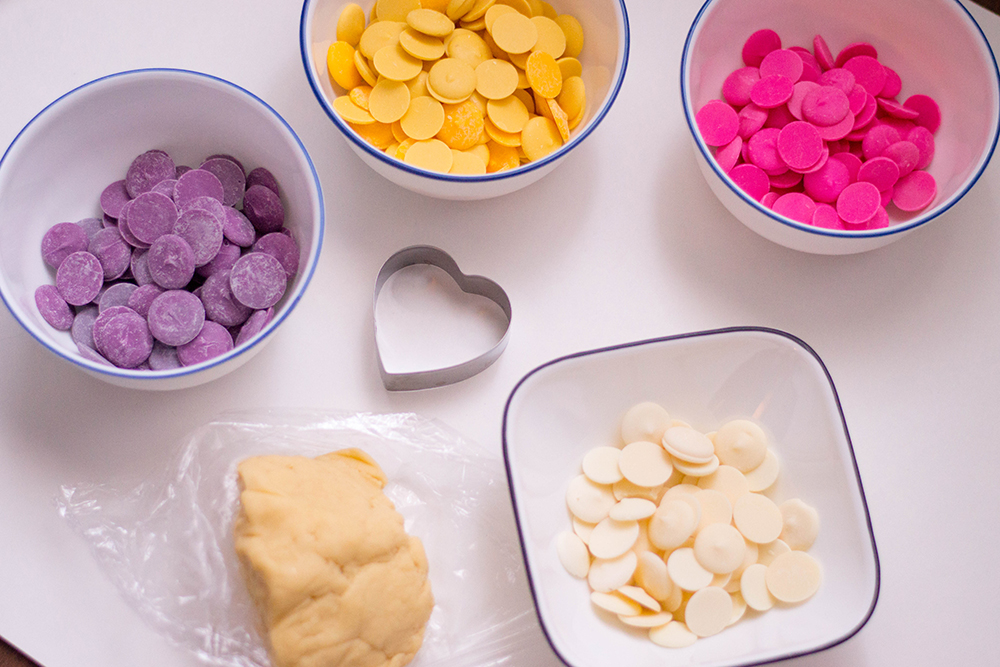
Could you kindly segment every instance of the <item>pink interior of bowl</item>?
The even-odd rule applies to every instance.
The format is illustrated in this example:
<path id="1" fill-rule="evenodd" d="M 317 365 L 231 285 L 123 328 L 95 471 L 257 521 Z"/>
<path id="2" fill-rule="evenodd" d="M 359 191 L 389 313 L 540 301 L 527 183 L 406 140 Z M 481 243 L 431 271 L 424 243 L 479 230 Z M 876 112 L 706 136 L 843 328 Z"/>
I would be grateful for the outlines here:
<path id="1" fill-rule="evenodd" d="M 933 97 L 941 107 L 942 123 L 935 136 L 936 154 L 928 170 L 937 181 L 938 195 L 931 205 L 918 214 L 903 214 L 890 206 L 893 223 L 926 218 L 950 206 L 970 188 L 990 158 L 997 137 L 1000 108 L 997 68 L 991 49 L 974 20 L 956 0 L 756 0 L 719 0 L 706 3 L 691 33 L 685 54 L 684 81 L 686 112 L 690 119 L 701 106 L 713 99 L 721 99 L 721 85 L 728 74 L 742 66 L 741 47 L 752 32 L 768 27 L 782 37 L 782 47 L 801 46 L 812 49 L 814 35 L 822 34 L 834 55 L 851 42 L 868 41 L 877 48 L 879 61 L 897 71 L 904 84 L 898 100 L 920 93 Z"/>

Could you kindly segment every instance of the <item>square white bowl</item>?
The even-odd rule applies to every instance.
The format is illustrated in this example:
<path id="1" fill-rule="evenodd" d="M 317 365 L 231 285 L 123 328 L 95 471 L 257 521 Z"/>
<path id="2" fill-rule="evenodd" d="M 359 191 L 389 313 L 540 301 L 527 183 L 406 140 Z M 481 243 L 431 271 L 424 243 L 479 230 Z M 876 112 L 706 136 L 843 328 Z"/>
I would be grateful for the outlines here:
<path id="1" fill-rule="evenodd" d="M 879 563 L 865 498 L 848 431 L 832 379 L 816 353 L 798 338 L 773 329 L 733 328 L 667 337 L 574 354 L 547 363 L 525 376 L 512 391 L 504 413 L 502 436 L 508 479 L 533 598 L 545 635 L 558 656 L 571 667 L 703 665 L 712 667 L 757 664 L 820 651 L 846 640 L 860 630 L 874 610 L 879 591 Z M 587 583 L 566 573 L 556 554 L 555 537 L 572 526 L 565 500 L 566 484 L 579 473 L 582 457 L 593 446 L 618 443 L 621 417 L 630 406 L 646 399 L 660 403 L 674 416 L 706 432 L 735 417 L 753 418 L 764 428 L 782 465 L 780 478 L 768 494 L 778 501 L 799 496 L 819 511 L 821 533 L 809 553 L 820 561 L 825 579 L 815 597 L 799 604 L 748 616 L 722 632 L 683 649 L 667 649 L 651 643 L 645 631 L 613 624 L 598 615 L 590 603 Z"/>

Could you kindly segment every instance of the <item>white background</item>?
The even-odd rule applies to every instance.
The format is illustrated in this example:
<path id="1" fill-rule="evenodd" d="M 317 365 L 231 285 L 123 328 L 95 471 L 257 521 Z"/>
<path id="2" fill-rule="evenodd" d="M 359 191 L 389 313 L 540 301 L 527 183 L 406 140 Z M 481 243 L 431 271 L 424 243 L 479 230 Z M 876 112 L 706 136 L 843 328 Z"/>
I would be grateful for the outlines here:
<path id="1" fill-rule="evenodd" d="M 228 408 L 286 406 L 369 411 L 412 411 L 441 420 L 499 455 L 502 405 L 517 380 L 538 364 L 566 353 L 638 339 L 732 325 L 764 325 L 789 331 L 811 345 L 825 361 L 839 390 L 867 495 L 882 566 L 882 592 L 872 620 L 854 639 L 822 654 L 797 660 L 800 665 L 906 665 L 985 664 L 995 654 L 996 619 L 1000 616 L 1000 571 L 997 567 L 1000 450 L 997 446 L 1000 352 L 1000 165 L 995 159 L 975 188 L 940 220 L 886 248 L 859 256 L 819 257 L 786 250 L 747 231 L 716 201 L 698 171 L 679 104 L 680 49 L 699 0 L 634 0 L 629 3 L 633 46 L 625 84 L 613 111 L 573 156 L 541 182 L 498 201 L 460 204 L 427 199 L 397 188 L 374 174 L 348 148 L 311 94 L 298 50 L 299 2 L 264 0 L 86 0 L 0 0 L 0 147 L 7 145 L 34 114 L 65 91 L 113 71 L 152 66 L 190 68 L 225 78 L 260 96 L 282 114 L 303 140 L 320 173 L 327 206 L 326 241 L 315 277 L 300 305 L 269 346 L 243 368 L 207 386 L 173 393 L 142 393 L 118 389 L 81 374 L 43 349 L 3 310 L 0 314 L 0 634 L 46 667 L 191 665 L 195 661 L 151 632 L 125 604 L 54 509 L 59 485 L 86 481 L 136 482 L 164 465 L 185 433 Z M 414 243 L 430 243 L 451 252 L 465 272 L 490 276 L 507 290 L 515 312 L 509 347 L 496 366 L 460 385 L 417 393 L 389 395 L 381 386 L 375 364 L 371 298 L 377 269 L 393 252 Z M 995 49 L 1000 45 L 1000 18 L 969 4 Z M 540 638 L 537 665 L 557 664 Z"/>

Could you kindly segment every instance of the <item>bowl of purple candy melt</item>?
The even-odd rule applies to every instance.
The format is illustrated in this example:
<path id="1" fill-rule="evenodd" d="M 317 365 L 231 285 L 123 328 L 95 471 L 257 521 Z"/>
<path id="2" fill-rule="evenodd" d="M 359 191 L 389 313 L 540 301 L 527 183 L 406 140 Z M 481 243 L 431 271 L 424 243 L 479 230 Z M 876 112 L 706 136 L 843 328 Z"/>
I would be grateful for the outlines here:
<path id="1" fill-rule="evenodd" d="M 850 254 L 885 246 L 942 215 L 971 189 L 991 159 L 1000 131 L 1000 77 L 991 47 L 973 18 L 958 0 L 887 0 L 873 4 L 864 0 L 708 0 L 696 16 L 683 49 L 681 68 L 682 101 L 699 166 L 713 192 L 736 218 L 763 237 L 792 249 L 819 254 Z"/>
<path id="2" fill-rule="evenodd" d="M 183 70 L 153 69 L 124 72 L 97 79 L 64 95 L 42 110 L 17 136 L 0 160 L 0 297 L 23 327 L 46 348 L 89 374 L 116 385 L 142 389 L 176 389 L 202 384 L 236 369 L 259 351 L 298 303 L 312 277 L 322 244 L 324 212 L 320 182 L 308 153 L 292 129 L 271 107 L 244 89 L 209 75 Z"/>

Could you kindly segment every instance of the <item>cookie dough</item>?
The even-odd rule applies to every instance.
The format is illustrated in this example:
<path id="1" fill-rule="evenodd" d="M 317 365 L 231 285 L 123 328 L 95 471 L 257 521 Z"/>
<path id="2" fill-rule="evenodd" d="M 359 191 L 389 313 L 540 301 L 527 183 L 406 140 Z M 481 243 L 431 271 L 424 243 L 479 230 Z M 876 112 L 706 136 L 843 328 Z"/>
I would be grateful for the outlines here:
<path id="1" fill-rule="evenodd" d="M 382 491 L 387 479 L 378 464 L 361 450 L 347 449 L 312 458 L 293 456 L 263 456 L 246 459 L 238 465 L 241 507 L 234 526 L 234 541 L 248 589 L 259 611 L 269 652 L 276 667 L 401 667 L 411 661 L 423 642 L 424 630 L 434 604 L 428 574 L 428 565 L 421 541 L 405 533 L 402 517 Z"/>

